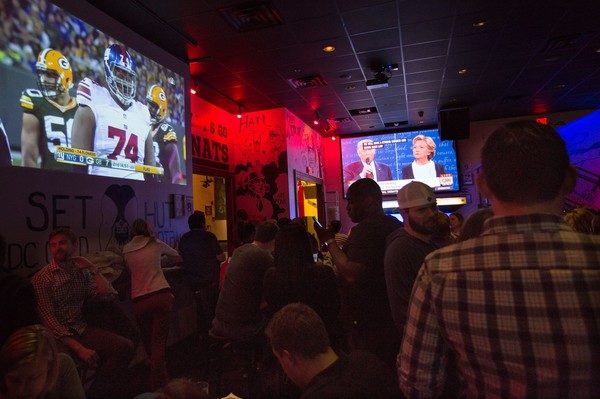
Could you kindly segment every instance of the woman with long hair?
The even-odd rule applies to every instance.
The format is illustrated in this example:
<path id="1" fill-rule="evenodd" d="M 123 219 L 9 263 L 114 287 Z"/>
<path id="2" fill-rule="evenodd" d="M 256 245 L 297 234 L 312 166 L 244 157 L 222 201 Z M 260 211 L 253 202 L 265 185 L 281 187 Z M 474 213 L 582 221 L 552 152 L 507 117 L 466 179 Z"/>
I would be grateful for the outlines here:
<path id="1" fill-rule="evenodd" d="M 0 350 L 0 399 L 82 399 L 86 397 L 73 361 L 68 355 L 58 352 L 55 340 L 51 333 L 42 326 L 38 324 L 20 328 L 11 334 Z"/>
<path id="2" fill-rule="evenodd" d="M 444 165 L 433 161 L 436 151 L 436 145 L 432 138 L 421 134 L 419 134 L 412 139 L 412 148 L 414 160 L 411 164 L 407 165 L 402 168 L 402 179 L 415 179 L 420 180 L 438 177 L 445 173 Z"/>
<path id="3" fill-rule="evenodd" d="M 264 287 L 265 298 L 268 305 L 268 312 L 270 316 L 289 303 L 302 302 L 314 309 L 324 321 L 330 334 L 334 332 L 340 305 L 340 301 L 335 274 L 332 268 L 323 265 L 314 261 L 310 239 L 308 233 L 303 226 L 296 224 L 291 224 L 282 228 L 278 233 L 275 239 L 274 260 L 274 267 L 265 272 Z"/>
<path id="4" fill-rule="evenodd" d="M 157 389 L 169 380 L 165 360 L 166 343 L 168 336 L 170 316 L 174 301 L 174 296 L 161 268 L 161 255 L 174 256 L 179 256 L 178 252 L 160 240 L 155 238 L 148 223 L 142 219 L 137 219 L 133 222 L 130 232 L 130 241 L 123 247 L 123 252 L 126 263 L 131 275 L 131 293 L 134 315 L 141 330 L 142 340 L 150 359 L 150 389 Z"/>

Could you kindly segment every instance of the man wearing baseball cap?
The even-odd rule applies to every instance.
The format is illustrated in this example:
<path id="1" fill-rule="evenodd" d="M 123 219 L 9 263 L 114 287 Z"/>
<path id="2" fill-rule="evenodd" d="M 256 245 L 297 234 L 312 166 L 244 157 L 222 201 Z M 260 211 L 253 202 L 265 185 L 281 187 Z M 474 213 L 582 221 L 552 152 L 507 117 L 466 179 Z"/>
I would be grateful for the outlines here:
<path id="1" fill-rule="evenodd" d="M 387 289 L 393 320 L 400 337 L 403 333 L 408 305 L 414 281 L 426 255 L 438 247 L 431 241 L 437 230 L 437 208 L 435 195 L 432 188 L 422 182 L 414 181 L 402 187 L 397 194 L 398 205 L 404 221 L 404 227 L 399 229 L 388 237 L 384 261 L 385 276 Z"/>

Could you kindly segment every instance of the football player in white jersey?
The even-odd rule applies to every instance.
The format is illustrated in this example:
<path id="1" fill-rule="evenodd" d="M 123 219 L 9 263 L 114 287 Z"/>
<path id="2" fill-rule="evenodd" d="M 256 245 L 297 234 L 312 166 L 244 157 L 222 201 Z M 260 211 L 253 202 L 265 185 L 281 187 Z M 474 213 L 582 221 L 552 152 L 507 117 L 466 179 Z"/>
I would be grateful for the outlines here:
<path id="1" fill-rule="evenodd" d="M 180 166 L 180 159 L 177 144 L 177 136 L 172 126 L 164 121 L 168 112 L 168 103 L 166 94 L 161 86 L 154 84 L 148 90 L 146 97 L 146 102 L 150 113 L 152 125 L 152 133 L 154 144 L 156 159 L 164 169 L 164 176 L 162 180 L 169 183 L 178 184 L 183 180 L 183 176 Z"/>
<path id="2" fill-rule="evenodd" d="M 83 79 L 78 85 L 77 96 L 79 107 L 75 115 L 72 137 L 72 147 L 96 152 L 96 157 L 107 161 L 99 165 L 97 161 L 89 165 L 88 174 L 143 180 L 144 174 L 135 170 L 135 165 L 155 165 L 150 116 L 147 106 L 135 99 L 137 87 L 137 75 L 134 60 L 122 45 L 113 44 L 106 49 L 104 56 L 104 70 L 108 89 L 88 78 Z M 111 166 L 106 168 L 109 160 Z"/>
<path id="3" fill-rule="evenodd" d="M 73 73 L 70 63 L 64 55 L 56 50 L 48 48 L 41 51 L 36 61 L 36 70 L 38 89 L 31 88 L 24 90 L 20 98 L 20 104 L 23 111 L 22 121 L 21 142 L 22 162 L 23 166 L 70 171 L 73 167 L 69 164 L 57 162 L 54 155 L 57 146 L 71 147 L 71 129 L 77 106 L 76 100 L 68 92 L 73 86 Z"/>

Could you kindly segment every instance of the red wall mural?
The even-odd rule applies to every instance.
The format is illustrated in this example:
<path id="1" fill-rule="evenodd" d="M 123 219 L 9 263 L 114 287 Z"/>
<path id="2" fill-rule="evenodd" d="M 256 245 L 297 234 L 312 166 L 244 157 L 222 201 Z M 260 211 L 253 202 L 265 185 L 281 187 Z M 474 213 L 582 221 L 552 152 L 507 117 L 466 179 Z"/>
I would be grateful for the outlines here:
<path id="1" fill-rule="evenodd" d="M 322 161 L 321 142 L 322 138 L 320 134 L 311 128 L 300 119 L 293 114 L 286 110 L 285 115 L 289 171 L 296 170 L 317 177 L 323 177 L 322 170 L 323 163 Z"/>
<path id="2" fill-rule="evenodd" d="M 284 217 L 289 217 L 289 187 L 287 181 L 288 167 L 285 134 L 284 109 L 276 109 L 244 114 L 243 118 L 239 120 L 239 133 L 234 142 L 234 161 L 236 204 L 238 210 L 244 210 L 248 215 L 249 220 L 259 221 Z"/>

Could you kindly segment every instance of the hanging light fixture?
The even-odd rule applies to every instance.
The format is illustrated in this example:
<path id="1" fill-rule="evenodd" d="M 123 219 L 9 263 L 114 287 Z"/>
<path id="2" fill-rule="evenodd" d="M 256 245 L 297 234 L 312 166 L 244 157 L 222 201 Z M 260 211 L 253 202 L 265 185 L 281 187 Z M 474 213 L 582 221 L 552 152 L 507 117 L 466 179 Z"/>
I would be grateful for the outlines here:
<path id="1" fill-rule="evenodd" d="M 193 83 L 192 84 L 190 88 L 190 94 L 194 95 L 197 94 L 197 90 L 198 84 L 195 80 L 191 82 Z"/>
<path id="2" fill-rule="evenodd" d="M 318 126 L 320 122 L 321 116 L 318 110 L 315 110 L 315 115 L 313 120 L 313 124 L 316 126 Z"/>

